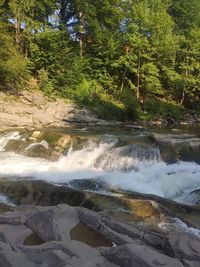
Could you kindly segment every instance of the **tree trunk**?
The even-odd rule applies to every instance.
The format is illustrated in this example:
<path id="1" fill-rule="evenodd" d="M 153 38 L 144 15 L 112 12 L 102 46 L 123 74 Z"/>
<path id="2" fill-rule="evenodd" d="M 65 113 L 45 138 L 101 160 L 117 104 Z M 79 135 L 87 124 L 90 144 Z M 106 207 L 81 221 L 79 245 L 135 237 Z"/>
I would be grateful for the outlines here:
<path id="1" fill-rule="evenodd" d="M 189 57 L 186 57 L 186 67 L 185 74 L 185 78 L 186 80 L 189 74 L 188 65 L 189 67 Z M 180 104 L 183 105 L 185 98 L 185 92 L 187 84 L 186 86 L 185 84 L 182 92 L 182 96 Z"/>
<path id="2" fill-rule="evenodd" d="M 137 101 L 139 101 L 140 95 L 140 75 L 138 72 L 137 77 L 137 81 L 136 94 Z"/>
<path id="3" fill-rule="evenodd" d="M 83 38 L 84 24 L 83 13 L 81 12 L 79 12 L 79 50 L 80 56 L 82 59 L 83 55 Z"/>
<path id="4" fill-rule="evenodd" d="M 139 101 L 140 95 L 140 70 L 141 66 L 140 57 L 140 50 L 139 48 L 138 59 L 138 67 L 137 76 L 137 80 L 136 95 L 137 101 Z"/>
<path id="5" fill-rule="evenodd" d="M 16 44 L 19 48 L 20 46 L 20 22 L 18 18 L 15 18 L 15 38 Z"/>
<path id="6" fill-rule="evenodd" d="M 125 79 L 126 77 L 127 69 L 126 67 L 123 73 L 121 85 L 120 90 L 120 94 L 121 96 L 124 86 Z"/>
<path id="7" fill-rule="evenodd" d="M 182 96 L 180 104 L 183 105 L 183 103 L 185 99 L 185 90 L 183 88 Z"/>

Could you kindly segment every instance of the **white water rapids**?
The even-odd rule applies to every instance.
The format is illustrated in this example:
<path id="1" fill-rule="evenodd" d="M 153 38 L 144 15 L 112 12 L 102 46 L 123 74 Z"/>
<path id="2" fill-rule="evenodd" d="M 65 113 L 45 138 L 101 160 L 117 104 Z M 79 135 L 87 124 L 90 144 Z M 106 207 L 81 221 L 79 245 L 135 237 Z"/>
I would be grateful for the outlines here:
<path id="1" fill-rule="evenodd" d="M 5 152 L 4 149 L 9 140 L 14 139 L 21 139 L 20 133 L 15 132 L 4 135 L 0 137 L 0 177 L 15 178 L 22 178 L 41 179 L 55 183 L 68 183 L 73 180 L 80 179 L 89 179 L 96 180 L 106 185 L 108 189 L 115 189 L 135 191 L 141 193 L 152 194 L 182 202 L 184 202 L 189 193 L 196 189 L 200 189 L 200 165 L 193 162 L 180 162 L 172 164 L 167 164 L 161 160 L 158 147 L 151 147 L 146 148 L 136 145 L 130 145 L 119 147 L 115 146 L 118 141 L 117 136 L 106 136 L 102 142 L 98 143 L 89 142 L 85 147 L 80 150 L 75 151 L 71 148 L 66 156 L 61 156 L 59 160 L 54 162 L 39 158 L 32 158 L 9 152 Z"/>

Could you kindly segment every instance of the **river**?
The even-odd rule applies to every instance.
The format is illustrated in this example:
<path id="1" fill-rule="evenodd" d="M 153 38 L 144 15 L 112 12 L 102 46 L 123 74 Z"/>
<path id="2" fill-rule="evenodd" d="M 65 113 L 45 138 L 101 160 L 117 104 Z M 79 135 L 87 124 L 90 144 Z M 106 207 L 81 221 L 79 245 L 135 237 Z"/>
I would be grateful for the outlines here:
<path id="1" fill-rule="evenodd" d="M 38 153 L 38 157 L 29 157 L 18 151 L 7 151 L 6 147 L 11 140 L 25 142 L 29 133 L 22 131 L 17 131 L 2 133 L 0 137 L 0 176 L 9 179 L 40 179 L 57 184 L 66 184 L 81 189 L 95 191 L 104 194 L 115 194 L 119 192 L 138 192 L 144 194 L 151 194 L 184 203 L 191 204 L 196 200 L 190 194 L 196 190 L 200 189 L 200 144 L 199 129 L 132 129 L 104 128 L 79 128 L 81 129 L 48 130 L 52 132 L 60 132 L 64 135 L 80 136 L 84 137 L 86 141 L 78 148 L 74 148 L 72 140 L 68 149 L 64 151 L 56 161 L 52 161 L 48 159 L 41 158 Z M 50 145 L 47 140 L 39 138 L 40 140 L 29 141 L 22 151 L 29 150 L 33 147 L 40 145 L 47 149 Z"/>

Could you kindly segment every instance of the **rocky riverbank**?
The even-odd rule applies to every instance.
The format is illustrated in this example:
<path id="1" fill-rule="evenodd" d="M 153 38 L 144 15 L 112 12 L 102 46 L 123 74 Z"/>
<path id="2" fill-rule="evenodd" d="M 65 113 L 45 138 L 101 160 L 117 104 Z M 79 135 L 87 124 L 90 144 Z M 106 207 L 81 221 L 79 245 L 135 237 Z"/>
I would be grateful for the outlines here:
<path id="1" fill-rule="evenodd" d="M 89 267 L 100 266 L 104 267 L 108 266 L 135 267 L 154 267 L 158 266 L 175 267 L 197 267 L 200 261 L 199 249 L 200 247 L 200 239 L 190 234 L 180 231 L 151 231 L 143 227 L 128 223 L 79 207 L 71 207 L 65 204 L 52 207 L 45 207 L 19 208 L 13 212 L 8 212 L 0 215 L 0 262 L 2 267 L 35 266 L 62 267 L 60 266 Z M 85 238 L 82 234 L 85 233 Z"/>
<path id="2" fill-rule="evenodd" d="M 86 125 L 90 124 L 97 125 L 106 124 L 106 122 L 97 118 L 97 117 L 86 109 L 85 108 L 81 108 L 74 104 L 68 102 L 62 99 L 55 99 L 53 100 L 45 96 L 39 91 L 24 91 L 17 96 L 7 95 L 3 93 L 0 93 L 0 130 L 3 130 L 11 128 L 28 128 L 55 127 L 65 127 L 69 125 L 76 124 L 81 124 Z"/>
<path id="3" fill-rule="evenodd" d="M 142 128 L 141 125 L 146 126 L 150 126 L 165 127 L 171 125 L 176 125 L 195 126 L 200 123 L 200 118 L 196 115 L 191 115 L 186 113 L 185 117 L 180 121 L 178 122 L 172 119 L 167 120 L 165 119 L 146 121 L 140 121 L 137 123 L 133 123 L 126 125 L 126 123 L 114 122 L 110 122 L 97 118 L 96 115 L 84 108 L 60 98 L 52 99 L 46 96 L 40 91 L 23 91 L 18 95 L 10 95 L 0 92 L 0 131 L 15 128 L 22 128 L 33 129 L 48 127 L 56 127 L 60 128 L 75 125 L 111 125 L 121 125 L 128 129 L 133 130 Z"/>

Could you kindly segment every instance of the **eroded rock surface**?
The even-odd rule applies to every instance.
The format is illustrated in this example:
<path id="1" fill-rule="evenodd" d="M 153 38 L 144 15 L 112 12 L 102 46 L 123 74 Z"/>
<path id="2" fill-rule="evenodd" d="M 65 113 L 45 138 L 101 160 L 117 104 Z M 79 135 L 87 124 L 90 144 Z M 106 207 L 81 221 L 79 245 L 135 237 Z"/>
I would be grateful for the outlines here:
<path id="1" fill-rule="evenodd" d="M 13 212 L 7 212 L 0 216 L 0 262 L 2 267 L 34 266 L 72 266 L 77 267 L 100 266 L 145 267 L 164 266 L 169 267 L 198 266 L 197 264 L 200 260 L 199 250 L 200 246 L 200 239 L 190 234 L 179 232 L 166 232 L 150 231 L 142 227 L 120 221 L 93 211 L 78 207 L 71 207 L 65 204 L 52 207 L 39 207 L 20 208 Z M 80 223 L 87 225 L 105 236 L 113 243 L 113 247 L 93 247 L 79 241 L 71 239 L 70 232 Z M 38 244 L 28 245 L 23 241 L 35 233 L 43 242 Z"/>

